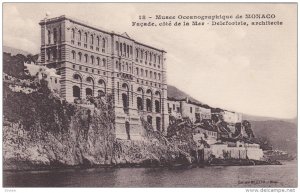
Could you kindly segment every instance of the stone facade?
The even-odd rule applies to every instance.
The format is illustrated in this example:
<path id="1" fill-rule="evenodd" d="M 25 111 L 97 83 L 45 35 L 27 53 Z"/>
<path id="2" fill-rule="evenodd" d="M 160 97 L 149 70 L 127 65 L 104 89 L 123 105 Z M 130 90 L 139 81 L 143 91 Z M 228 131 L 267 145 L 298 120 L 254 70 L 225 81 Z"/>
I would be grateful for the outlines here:
<path id="1" fill-rule="evenodd" d="M 201 106 L 200 104 L 193 103 L 188 100 L 190 99 L 183 99 L 179 100 L 173 99 L 168 99 L 168 108 L 169 114 L 173 116 L 178 118 L 183 117 L 187 117 L 193 122 L 200 121 L 206 119 L 211 119 L 211 109 L 202 107 Z"/>
<path id="2" fill-rule="evenodd" d="M 243 114 L 234 112 L 228 111 L 225 111 L 221 112 L 224 121 L 231 124 L 240 123 L 242 122 L 242 115 Z"/>
<path id="3" fill-rule="evenodd" d="M 167 105 L 168 109 L 168 111 L 169 115 L 170 115 L 178 119 L 182 118 L 181 113 L 181 106 L 180 101 L 172 100 L 168 99 Z"/>
<path id="4" fill-rule="evenodd" d="M 62 97 L 71 102 L 78 98 L 83 99 L 89 95 L 94 96 L 102 96 L 103 93 L 110 93 L 114 98 L 116 138 L 123 139 L 141 140 L 142 129 L 141 124 L 140 117 L 142 117 L 150 123 L 157 130 L 165 132 L 168 124 L 167 97 L 166 67 L 165 63 L 166 57 L 166 51 L 152 47 L 136 41 L 127 35 L 126 33 L 120 34 L 103 30 L 75 19 L 64 16 L 54 18 L 41 20 L 40 24 L 41 28 L 41 63 L 51 68 L 55 68 L 61 77 L 60 82 L 61 88 L 60 92 Z"/>

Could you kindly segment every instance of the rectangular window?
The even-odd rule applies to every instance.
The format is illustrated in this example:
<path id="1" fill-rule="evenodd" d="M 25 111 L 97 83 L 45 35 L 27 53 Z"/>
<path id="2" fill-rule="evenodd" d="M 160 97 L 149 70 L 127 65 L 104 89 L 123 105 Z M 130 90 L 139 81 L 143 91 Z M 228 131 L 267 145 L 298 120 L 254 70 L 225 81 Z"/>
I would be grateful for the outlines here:
<path id="1" fill-rule="evenodd" d="M 190 107 L 190 113 L 192 113 L 192 107 Z"/>
<path id="2" fill-rule="evenodd" d="M 173 110 L 175 110 L 175 104 L 173 104 Z"/>

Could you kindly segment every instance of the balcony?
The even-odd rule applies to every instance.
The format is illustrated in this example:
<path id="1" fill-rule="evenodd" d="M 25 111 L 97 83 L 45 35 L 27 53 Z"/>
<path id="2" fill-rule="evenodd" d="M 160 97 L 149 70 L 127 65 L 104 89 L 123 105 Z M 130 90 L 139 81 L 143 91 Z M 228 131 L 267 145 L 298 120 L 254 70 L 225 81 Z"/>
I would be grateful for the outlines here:
<path id="1" fill-rule="evenodd" d="M 130 74 L 128 74 L 120 72 L 121 73 L 118 73 L 119 76 L 124 79 L 133 80 L 133 76 Z"/>

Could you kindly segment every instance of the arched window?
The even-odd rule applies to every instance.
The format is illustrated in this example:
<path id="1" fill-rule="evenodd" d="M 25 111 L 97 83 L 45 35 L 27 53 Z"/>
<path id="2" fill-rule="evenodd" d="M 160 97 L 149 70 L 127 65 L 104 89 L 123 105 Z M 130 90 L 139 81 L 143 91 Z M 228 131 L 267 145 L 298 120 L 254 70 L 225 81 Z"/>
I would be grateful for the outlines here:
<path id="1" fill-rule="evenodd" d="M 94 56 L 91 56 L 91 64 L 94 64 Z"/>
<path id="2" fill-rule="evenodd" d="M 97 37 L 97 45 L 99 48 L 100 44 L 100 40 L 98 36 Z"/>
<path id="3" fill-rule="evenodd" d="M 84 42 L 87 43 L 88 37 L 87 31 L 86 33 L 85 31 L 84 38 Z"/>
<path id="4" fill-rule="evenodd" d="M 86 64 L 88 61 L 88 55 L 86 54 L 84 55 L 85 59 Z"/>
<path id="5" fill-rule="evenodd" d="M 150 62 L 152 62 L 152 53 L 150 53 Z"/>
<path id="6" fill-rule="evenodd" d="M 161 80 L 161 75 L 162 74 L 158 73 L 158 80 Z"/>
<path id="7" fill-rule="evenodd" d="M 148 70 L 145 70 L 145 77 L 148 77 Z"/>
<path id="8" fill-rule="evenodd" d="M 101 58 L 97 57 L 97 65 L 100 65 L 100 59 Z"/>
<path id="9" fill-rule="evenodd" d="M 140 68 L 136 67 L 136 74 L 138 77 L 139 73 L 139 69 Z"/>
<path id="10" fill-rule="evenodd" d="M 100 87 L 102 87 L 102 88 L 105 94 L 106 92 L 106 84 L 104 80 L 100 79 L 98 82 L 98 85 L 99 83 Z"/>
<path id="11" fill-rule="evenodd" d="M 80 42 L 82 39 L 82 35 L 80 30 L 78 33 L 79 34 L 78 39 Z"/>
<path id="12" fill-rule="evenodd" d="M 106 45 L 105 39 L 103 37 L 102 42 L 102 48 L 105 49 Z"/>
<path id="13" fill-rule="evenodd" d="M 82 53 L 80 51 L 78 54 L 78 59 L 81 63 L 82 59 Z"/>
<path id="14" fill-rule="evenodd" d="M 93 96 L 93 90 L 90 88 L 86 88 L 86 96 L 88 97 L 89 96 Z"/>
<path id="15" fill-rule="evenodd" d="M 140 57 L 139 56 L 139 52 L 137 48 L 136 50 L 136 58 Z"/>
<path id="16" fill-rule="evenodd" d="M 127 57 L 129 57 L 129 45 L 127 45 Z"/>
<path id="17" fill-rule="evenodd" d="M 91 35 L 90 44 L 93 45 L 94 43 L 94 37 L 92 33 Z"/>
<path id="18" fill-rule="evenodd" d="M 147 99 L 146 102 L 147 110 L 148 112 L 152 112 L 152 103 L 151 99 Z"/>
<path id="19" fill-rule="evenodd" d="M 130 55 L 132 55 L 132 46 L 130 46 Z"/>
<path id="20" fill-rule="evenodd" d="M 73 86 L 73 97 L 78 98 L 80 98 L 80 88 L 77 86 Z"/>
<path id="21" fill-rule="evenodd" d="M 90 83 L 94 83 L 93 79 L 91 77 L 87 77 L 86 81 Z"/>
<path id="22" fill-rule="evenodd" d="M 152 78 L 152 71 L 150 71 L 150 78 Z"/>
<path id="23" fill-rule="evenodd" d="M 156 55 L 154 55 L 154 63 L 156 63 Z"/>
<path id="24" fill-rule="evenodd" d="M 98 97 L 100 97 L 105 96 L 105 92 L 101 90 L 98 90 Z"/>
<path id="25" fill-rule="evenodd" d="M 106 59 L 103 58 L 103 67 L 107 66 L 106 65 Z"/>
<path id="26" fill-rule="evenodd" d="M 158 56 L 158 62 L 160 65 L 161 60 L 160 56 Z"/>
<path id="27" fill-rule="evenodd" d="M 141 69 L 141 75 L 143 78 L 144 71 L 145 70 Z"/>
<path id="28" fill-rule="evenodd" d="M 126 56 L 126 45 L 127 44 L 123 43 L 123 49 Z"/>
<path id="29" fill-rule="evenodd" d="M 157 100 L 155 100 L 155 111 L 156 113 L 160 113 L 160 102 Z"/>
<path id="30" fill-rule="evenodd" d="M 122 48 L 122 43 L 120 43 L 120 52 L 122 55 L 122 50 L 123 46 Z"/>
<path id="31" fill-rule="evenodd" d="M 157 131 L 161 131 L 161 118 L 160 117 L 156 117 L 156 129 Z"/>
<path id="32" fill-rule="evenodd" d="M 126 61 L 126 71 L 128 71 L 128 63 Z"/>
<path id="33" fill-rule="evenodd" d="M 48 44 L 51 44 L 51 32 L 52 31 L 48 30 Z"/>
<path id="34" fill-rule="evenodd" d="M 80 81 L 80 83 L 82 79 L 81 79 L 80 75 L 76 74 L 72 77 L 77 81 Z"/>
<path id="35" fill-rule="evenodd" d="M 116 49 L 118 52 L 119 48 L 119 44 L 117 40 L 116 42 Z"/>
<path id="36" fill-rule="evenodd" d="M 155 71 L 154 74 L 154 79 L 157 79 L 157 75 Z"/>
<path id="37" fill-rule="evenodd" d="M 128 98 L 127 94 L 123 93 L 122 96 L 123 108 L 125 112 L 128 112 L 128 106 L 129 102 L 128 104 Z"/>
<path id="38" fill-rule="evenodd" d="M 152 116 L 148 115 L 147 117 L 147 121 L 151 126 L 152 124 Z"/>
<path id="39" fill-rule="evenodd" d="M 144 51 L 142 49 L 141 54 L 141 59 L 143 60 Z"/>
<path id="40" fill-rule="evenodd" d="M 115 69 L 118 69 L 119 68 L 118 61 L 116 61 L 116 64 Z"/>
<path id="41" fill-rule="evenodd" d="M 72 29 L 72 36 L 71 34 L 72 39 L 75 39 L 75 31 L 76 30 Z"/>
<path id="42" fill-rule="evenodd" d="M 143 101 L 141 97 L 137 97 L 137 106 L 138 110 L 143 110 Z"/>
<path id="43" fill-rule="evenodd" d="M 74 50 L 72 52 L 72 59 L 75 60 L 76 58 L 76 54 Z"/>
<path id="44" fill-rule="evenodd" d="M 148 59 L 148 52 L 145 52 L 145 61 L 149 60 Z"/>

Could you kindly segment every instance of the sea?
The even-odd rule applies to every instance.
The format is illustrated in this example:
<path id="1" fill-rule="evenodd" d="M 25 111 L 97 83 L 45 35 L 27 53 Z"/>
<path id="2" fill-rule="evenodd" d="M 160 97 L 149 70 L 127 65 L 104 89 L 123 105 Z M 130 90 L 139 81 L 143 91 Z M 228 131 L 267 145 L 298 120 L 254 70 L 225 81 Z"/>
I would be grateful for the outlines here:
<path id="1" fill-rule="evenodd" d="M 81 169 L 65 169 L 42 171 L 20 171 L 16 172 L 6 171 L 3 172 L 3 187 L 200 187 L 230 187 L 234 188 L 259 187 L 286 187 L 293 188 L 297 187 L 297 161 L 291 161 L 287 162 L 283 162 L 283 165 L 240 166 L 212 166 L 200 168 L 183 168 L 179 169 L 173 168 L 103 168 Z"/>

